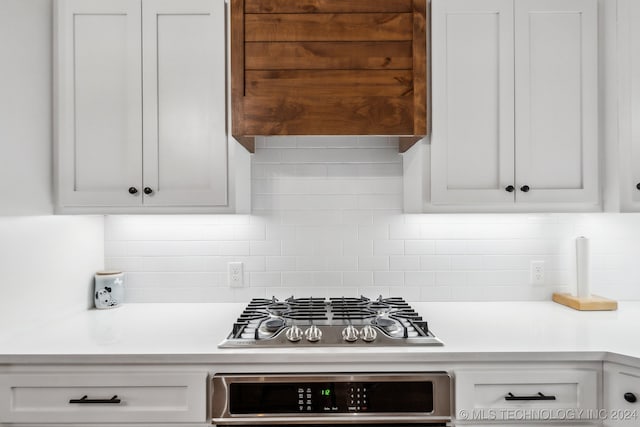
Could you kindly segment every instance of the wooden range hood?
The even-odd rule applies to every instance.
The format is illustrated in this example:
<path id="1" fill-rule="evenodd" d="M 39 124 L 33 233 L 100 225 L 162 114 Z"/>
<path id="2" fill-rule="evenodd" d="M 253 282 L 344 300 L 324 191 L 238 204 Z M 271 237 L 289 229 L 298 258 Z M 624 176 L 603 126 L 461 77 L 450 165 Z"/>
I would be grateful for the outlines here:
<path id="1" fill-rule="evenodd" d="M 400 151 L 404 152 L 428 132 L 426 43 L 428 22 L 426 0 L 231 0 L 231 60 L 232 134 L 250 153 L 255 151 L 254 135 L 400 135 Z"/>

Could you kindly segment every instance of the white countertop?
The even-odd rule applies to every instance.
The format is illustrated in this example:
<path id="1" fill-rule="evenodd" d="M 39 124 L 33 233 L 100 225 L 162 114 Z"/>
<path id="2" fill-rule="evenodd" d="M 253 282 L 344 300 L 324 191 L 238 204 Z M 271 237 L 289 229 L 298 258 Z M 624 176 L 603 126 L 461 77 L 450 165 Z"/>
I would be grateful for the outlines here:
<path id="1" fill-rule="evenodd" d="M 233 322 L 247 304 L 128 304 L 113 310 L 89 310 L 11 334 L 0 342 L 0 363 L 241 363 L 291 363 L 348 362 L 373 363 L 396 362 L 535 361 L 589 361 L 608 360 L 632 364 L 640 364 L 640 342 L 637 328 L 640 323 L 640 302 L 620 302 L 618 311 L 600 312 L 581 312 L 550 302 L 440 302 L 411 304 L 429 323 L 429 328 L 446 344 L 441 347 L 416 346 L 412 347 L 329 347 L 270 349 L 220 349 L 216 346 L 227 336 Z"/>

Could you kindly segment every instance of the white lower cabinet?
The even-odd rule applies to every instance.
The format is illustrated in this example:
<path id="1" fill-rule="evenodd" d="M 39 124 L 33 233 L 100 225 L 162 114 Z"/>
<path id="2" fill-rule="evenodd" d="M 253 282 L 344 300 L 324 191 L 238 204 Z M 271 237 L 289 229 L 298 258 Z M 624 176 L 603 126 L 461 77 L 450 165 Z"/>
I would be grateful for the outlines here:
<path id="1" fill-rule="evenodd" d="M 600 372 L 598 368 L 549 367 L 531 365 L 514 367 L 473 369 L 460 369 L 455 372 L 455 411 L 456 425 L 475 426 L 498 423 L 502 427 L 516 426 L 521 427 L 542 424 L 546 426 L 560 425 L 567 422 L 591 425 L 597 423 L 600 406 L 599 402 Z"/>
<path id="2" fill-rule="evenodd" d="M 181 425 L 206 422 L 206 372 L 163 370 L 121 370 L 109 368 L 95 368 L 90 370 L 76 369 L 36 372 L 30 371 L 0 375 L 0 425 L 7 423 L 32 424 L 57 424 L 148 423 L 177 423 Z"/>
<path id="3" fill-rule="evenodd" d="M 604 405 L 606 418 L 604 422 L 604 427 L 628 427 L 640 425 L 640 369 L 613 363 L 604 363 Z"/>

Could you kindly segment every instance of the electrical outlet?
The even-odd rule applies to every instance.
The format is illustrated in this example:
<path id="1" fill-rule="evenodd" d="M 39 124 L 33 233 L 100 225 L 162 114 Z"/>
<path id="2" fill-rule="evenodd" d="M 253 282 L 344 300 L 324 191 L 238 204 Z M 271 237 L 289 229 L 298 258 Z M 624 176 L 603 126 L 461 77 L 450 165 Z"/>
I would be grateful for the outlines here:
<path id="1" fill-rule="evenodd" d="M 530 266 L 530 283 L 534 285 L 539 285 L 544 284 L 545 280 L 545 262 L 539 260 L 537 261 L 531 261 Z"/>
<path id="2" fill-rule="evenodd" d="M 244 287 L 243 266 L 243 262 L 228 262 L 228 283 L 229 287 Z"/>

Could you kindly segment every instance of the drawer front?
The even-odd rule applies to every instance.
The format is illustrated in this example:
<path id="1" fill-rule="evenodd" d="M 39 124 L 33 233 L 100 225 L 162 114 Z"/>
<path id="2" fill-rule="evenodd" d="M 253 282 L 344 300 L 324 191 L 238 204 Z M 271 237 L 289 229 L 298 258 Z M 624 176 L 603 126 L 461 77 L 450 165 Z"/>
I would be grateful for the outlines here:
<path id="1" fill-rule="evenodd" d="M 598 372 L 594 370 L 566 370 L 550 369 L 537 371 L 533 370 L 460 371 L 456 372 L 456 417 L 459 422 L 473 422 L 498 421 L 521 422 L 556 420 L 568 421 L 575 420 L 586 420 L 598 418 Z"/>
<path id="2" fill-rule="evenodd" d="M 604 385 L 604 400 L 607 418 L 604 423 L 606 427 L 619 427 L 636 426 L 640 425 L 640 369 L 636 369 L 616 364 L 605 364 Z"/>
<path id="3" fill-rule="evenodd" d="M 159 372 L 151 374 L 115 373 L 92 373 L 20 374 L 0 375 L 0 424 L 4 422 L 36 423 L 45 422 L 51 423 L 112 422 L 206 422 L 206 374 L 190 373 L 173 373 Z"/>

